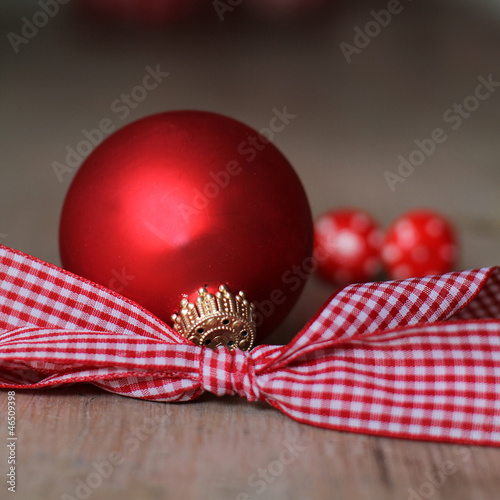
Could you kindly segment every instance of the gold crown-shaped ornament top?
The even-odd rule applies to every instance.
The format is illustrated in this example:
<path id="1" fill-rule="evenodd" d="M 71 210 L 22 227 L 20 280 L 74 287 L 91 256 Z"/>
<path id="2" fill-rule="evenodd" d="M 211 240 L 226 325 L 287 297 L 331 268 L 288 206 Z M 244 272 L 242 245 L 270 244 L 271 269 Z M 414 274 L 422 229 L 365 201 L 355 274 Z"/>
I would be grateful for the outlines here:
<path id="1" fill-rule="evenodd" d="M 235 297 L 225 285 L 221 285 L 217 294 L 208 293 L 206 288 L 198 289 L 198 296 L 194 304 L 185 299 L 181 300 L 180 311 L 172 316 L 173 325 L 175 330 L 197 345 L 209 347 L 214 349 L 220 346 L 225 346 L 230 349 L 250 350 L 254 344 L 256 330 L 255 319 L 255 305 L 247 300 L 245 293 L 241 290 Z"/>

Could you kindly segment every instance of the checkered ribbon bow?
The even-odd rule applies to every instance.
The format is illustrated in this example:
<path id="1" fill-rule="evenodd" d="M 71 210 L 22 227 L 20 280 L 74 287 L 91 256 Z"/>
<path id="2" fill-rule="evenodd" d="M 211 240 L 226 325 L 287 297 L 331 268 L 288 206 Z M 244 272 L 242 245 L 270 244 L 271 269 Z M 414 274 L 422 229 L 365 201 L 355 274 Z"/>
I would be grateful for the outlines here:
<path id="1" fill-rule="evenodd" d="M 192 344 L 140 306 L 102 287 L 17 251 L 0 246 L 0 388 L 41 388 L 79 382 L 89 382 L 108 391 L 127 396 L 160 401 L 185 401 L 194 399 L 207 390 L 217 395 L 238 394 L 252 401 L 265 401 L 298 421 L 327 428 L 388 436 L 500 446 L 500 268 L 490 268 L 401 281 L 352 285 L 336 293 L 302 331 L 286 346 L 261 345 L 248 352 L 199 347 Z"/>

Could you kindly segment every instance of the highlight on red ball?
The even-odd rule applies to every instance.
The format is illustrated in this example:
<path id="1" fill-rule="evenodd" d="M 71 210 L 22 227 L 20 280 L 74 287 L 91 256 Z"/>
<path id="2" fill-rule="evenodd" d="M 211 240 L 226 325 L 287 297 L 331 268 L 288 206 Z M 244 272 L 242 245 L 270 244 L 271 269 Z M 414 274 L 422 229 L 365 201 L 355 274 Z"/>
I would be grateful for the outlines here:
<path id="1" fill-rule="evenodd" d="M 314 254 L 317 261 L 317 271 L 320 276 L 335 285 L 345 285 L 351 283 L 370 281 L 376 279 L 381 269 L 380 253 L 382 234 L 378 224 L 369 214 L 359 209 L 347 208 L 341 208 L 327 212 L 316 219 L 314 227 Z"/>
<path id="2" fill-rule="evenodd" d="M 458 244 L 455 230 L 449 221 L 442 215 L 434 211 L 425 209 L 419 209 L 410 211 L 397 218 L 388 229 L 383 242 L 381 254 L 384 267 L 390 279 L 406 279 L 412 277 L 420 277 L 437 274 L 442 274 L 452 271 L 457 262 Z"/>

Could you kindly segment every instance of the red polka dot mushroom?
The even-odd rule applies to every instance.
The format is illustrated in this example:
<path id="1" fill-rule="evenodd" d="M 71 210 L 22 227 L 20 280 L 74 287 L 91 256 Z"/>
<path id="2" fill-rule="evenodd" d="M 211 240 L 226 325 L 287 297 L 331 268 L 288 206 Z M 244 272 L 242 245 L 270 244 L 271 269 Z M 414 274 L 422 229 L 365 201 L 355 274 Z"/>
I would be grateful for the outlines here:
<path id="1" fill-rule="evenodd" d="M 445 273 L 453 270 L 456 261 L 457 251 L 457 242 L 454 230 L 448 220 L 436 212 L 421 209 L 407 212 L 394 221 L 387 231 L 382 246 L 381 256 L 383 264 L 388 275 L 392 279 L 403 279 Z"/>
<path id="2" fill-rule="evenodd" d="M 382 239 L 382 234 L 378 225 L 368 214 L 361 210 L 344 208 L 331 211 L 320 216 L 315 222 L 315 256 L 318 266 L 317 270 L 318 274 L 328 281 L 336 285 L 344 285 L 349 283 L 362 282 L 374 279 L 381 270 L 380 251 Z"/>

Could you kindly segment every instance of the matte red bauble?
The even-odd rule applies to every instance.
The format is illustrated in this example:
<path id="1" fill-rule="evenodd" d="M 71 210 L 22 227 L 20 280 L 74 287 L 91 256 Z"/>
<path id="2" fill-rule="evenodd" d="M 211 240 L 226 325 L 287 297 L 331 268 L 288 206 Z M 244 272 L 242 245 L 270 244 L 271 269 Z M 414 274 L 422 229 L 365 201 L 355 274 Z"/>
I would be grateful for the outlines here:
<path id="1" fill-rule="evenodd" d="M 240 302 L 239 291 L 244 291 L 248 300 L 256 305 L 257 341 L 276 328 L 295 304 L 305 283 L 290 275 L 312 255 L 313 233 L 311 213 L 303 186 L 288 161 L 269 140 L 242 123 L 217 114 L 197 111 L 177 111 L 154 115 L 135 122 L 119 130 L 100 144 L 79 169 L 70 187 L 64 204 L 60 227 L 60 249 L 63 266 L 70 271 L 115 290 L 138 303 L 169 324 L 183 297 L 190 299 L 201 288 L 214 293 L 224 284 Z M 231 307 L 224 288 L 220 301 Z"/>

